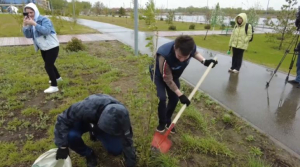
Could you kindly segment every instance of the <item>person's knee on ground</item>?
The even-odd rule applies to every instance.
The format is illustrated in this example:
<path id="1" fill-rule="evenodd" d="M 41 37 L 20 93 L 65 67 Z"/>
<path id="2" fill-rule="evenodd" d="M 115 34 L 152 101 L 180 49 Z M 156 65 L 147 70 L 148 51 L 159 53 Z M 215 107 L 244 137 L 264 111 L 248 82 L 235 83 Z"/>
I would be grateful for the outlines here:
<path id="1" fill-rule="evenodd" d="M 82 156 L 88 157 L 86 156 L 88 156 L 92 153 L 92 149 L 89 148 L 85 145 L 81 135 L 80 132 L 74 131 L 71 130 L 68 134 L 68 138 L 69 148 L 71 149 Z"/>

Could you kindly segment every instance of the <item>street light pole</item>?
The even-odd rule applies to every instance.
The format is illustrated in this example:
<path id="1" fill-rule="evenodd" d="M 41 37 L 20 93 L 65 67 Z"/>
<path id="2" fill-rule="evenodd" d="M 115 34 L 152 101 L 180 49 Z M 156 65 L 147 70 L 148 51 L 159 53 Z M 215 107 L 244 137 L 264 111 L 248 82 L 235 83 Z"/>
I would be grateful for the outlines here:
<path id="1" fill-rule="evenodd" d="M 135 45 L 135 55 L 138 56 L 138 0 L 134 0 L 134 24 L 135 28 L 134 29 Z"/>
<path id="2" fill-rule="evenodd" d="M 268 14 L 269 2 L 271 0 L 268 0 L 267 9 L 266 10 L 266 14 Z"/>
<path id="3" fill-rule="evenodd" d="M 73 1 L 73 19 L 75 19 L 75 0 L 71 0 Z"/>
<path id="4" fill-rule="evenodd" d="M 269 5 L 269 1 L 271 0 L 268 0 L 266 12 L 266 17 L 267 17 Z M 265 22 L 263 25 L 263 30 L 264 28 Z M 266 20 L 267 20 L 267 19 L 266 18 Z"/>

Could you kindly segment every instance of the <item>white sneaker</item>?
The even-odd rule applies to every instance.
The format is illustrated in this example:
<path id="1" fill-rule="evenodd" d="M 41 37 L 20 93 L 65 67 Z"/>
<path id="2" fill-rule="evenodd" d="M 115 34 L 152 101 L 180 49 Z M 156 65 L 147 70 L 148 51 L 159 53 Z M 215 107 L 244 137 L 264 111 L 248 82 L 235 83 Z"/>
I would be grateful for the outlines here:
<path id="1" fill-rule="evenodd" d="M 239 71 L 235 69 L 233 69 L 232 72 L 235 73 L 239 73 Z"/>
<path id="2" fill-rule="evenodd" d="M 229 72 L 232 72 L 233 70 L 231 68 L 227 71 Z"/>
<path id="3" fill-rule="evenodd" d="M 61 78 L 56 79 L 57 82 L 60 81 L 64 80 L 60 77 Z M 50 85 L 51 84 L 51 80 L 49 80 Z"/>
<path id="4" fill-rule="evenodd" d="M 48 89 L 44 90 L 44 93 L 52 93 L 60 91 L 59 90 L 57 86 L 50 86 Z"/>

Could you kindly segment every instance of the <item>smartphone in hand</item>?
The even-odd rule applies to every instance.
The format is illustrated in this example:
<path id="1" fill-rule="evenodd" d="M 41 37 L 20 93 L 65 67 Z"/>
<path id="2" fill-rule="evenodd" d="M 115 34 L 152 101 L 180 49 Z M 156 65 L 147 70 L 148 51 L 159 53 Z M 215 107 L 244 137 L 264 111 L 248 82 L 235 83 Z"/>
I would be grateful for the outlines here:
<path id="1" fill-rule="evenodd" d="M 24 11 L 23 16 L 26 18 L 28 18 L 28 13 L 25 13 Z"/>

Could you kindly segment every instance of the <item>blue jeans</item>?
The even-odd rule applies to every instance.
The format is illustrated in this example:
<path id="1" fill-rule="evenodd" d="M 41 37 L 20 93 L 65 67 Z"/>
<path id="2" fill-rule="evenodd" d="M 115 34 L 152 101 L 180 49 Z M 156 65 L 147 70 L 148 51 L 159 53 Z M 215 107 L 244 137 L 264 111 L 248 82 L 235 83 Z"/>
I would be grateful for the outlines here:
<path id="1" fill-rule="evenodd" d="M 92 149 L 85 145 L 84 141 L 82 139 L 82 135 L 90 130 L 90 126 L 88 123 L 82 122 L 77 122 L 69 132 L 68 135 L 68 139 L 69 147 L 74 151 L 82 156 L 88 156 L 92 153 Z M 97 132 L 99 133 L 95 134 L 98 140 L 100 140 L 103 146 L 108 152 L 108 153 L 112 154 L 116 156 L 122 154 L 122 150 L 123 150 L 121 138 L 114 136 L 108 134 L 104 132 Z"/>
<path id="2" fill-rule="evenodd" d="M 298 54 L 297 63 L 297 75 L 295 80 L 300 83 L 300 57 L 299 59 L 300 54 Z"/>

